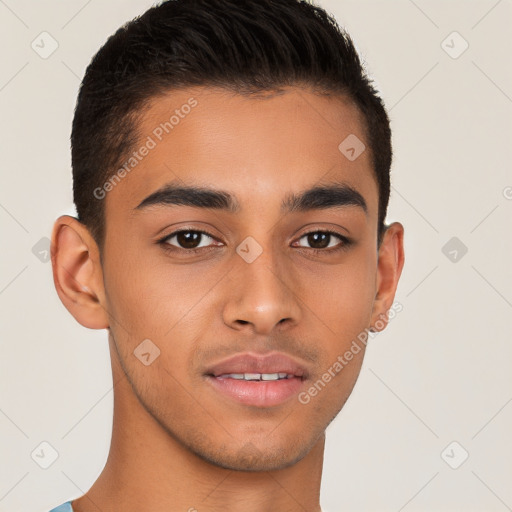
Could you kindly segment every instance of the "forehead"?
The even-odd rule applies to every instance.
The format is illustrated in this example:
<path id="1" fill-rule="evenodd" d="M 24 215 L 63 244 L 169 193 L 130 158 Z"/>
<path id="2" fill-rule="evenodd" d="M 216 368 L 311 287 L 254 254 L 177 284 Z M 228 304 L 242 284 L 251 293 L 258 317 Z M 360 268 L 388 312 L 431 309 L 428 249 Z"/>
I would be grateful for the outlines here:
<path id="1" fill-rule="evenodd" d="M 211 187 L 229 191 L 237 198 L 242 210 L 269 206 L 275 201 L 280 206 L 284 196 L 320 183 L 343 182 L 359 191 L 366 198 L 369 216 L 376 216 L 378 193 L 366 140 L 362 117 L 358 109 L 343 96 L 325 97 L 301 88 L 288 88 L 279 94 L 251 96 L 239 95 L 223 89 L 197 87 L 173 91 L 153 99 L 139 121 L 137 128 L 138 141 L 126 157 L 124 174 L 107 195 L 106 210 L 108 220 L 117 215 L 128 214 L 148 195 L 170 182 Z"/>

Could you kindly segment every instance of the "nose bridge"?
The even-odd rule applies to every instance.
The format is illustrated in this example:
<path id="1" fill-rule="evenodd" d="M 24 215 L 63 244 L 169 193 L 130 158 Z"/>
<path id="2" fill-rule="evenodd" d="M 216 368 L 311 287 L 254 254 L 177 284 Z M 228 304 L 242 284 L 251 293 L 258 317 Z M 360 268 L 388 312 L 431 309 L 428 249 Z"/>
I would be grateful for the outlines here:
<path id="1" fill-rule="evenodd" d="M 237 247 L 237 254 L 233 256 L 240 259 L 234 263 L 233 276 L 235 285 L 225 306 L 224 314 L 226 323 L 234 328 L 243 324 L 250 323 L 256 331 L 268 334 L 279 322 L 295 323 L 299 320 L 300 308 L 291 283 L 291 268 L 287 261 L 287 256 L 278 248 L 272 245 L 271 240 L 267 236 L 263 245 L 259 243 L 253 238 L 249 237 Z"/>

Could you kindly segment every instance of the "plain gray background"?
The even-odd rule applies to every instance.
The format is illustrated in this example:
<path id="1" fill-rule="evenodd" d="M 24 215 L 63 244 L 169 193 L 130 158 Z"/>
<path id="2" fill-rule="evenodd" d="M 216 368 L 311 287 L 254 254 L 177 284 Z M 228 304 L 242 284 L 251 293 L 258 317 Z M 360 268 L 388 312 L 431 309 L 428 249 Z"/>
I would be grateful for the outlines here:
<path id="1" fill-rule="evenodd" d="M 396 298 L 404 308 L 385 331 L 371 340 L 360 377 L 344 409 L 328 429 L 321 503 L 328 511 L 512 511 L 512 372 L 512 269 L 512 176 L 509 156 L 512 140 L 511 1 L 371 0 L 361 1 L 325 0 L 317 2 L 331 12 L 352 36 L 389 109 L 394 137 L 393 187 L 388 221 L 400 220 L 405 226 L 406 263 Z M 112 417 L 112 387 L 106 331 L 92 331 L 79 326 L 60 302 L 54 288 L 46 250 L 54 219 L 62 213 L 75 214 L 72 202 L 69 137 L 77 90 L 87 63 L 112 32 L 153 3 L 147 0 L 31 1 L 0 0 L 0 34 L 2 65 L 0 69 L 1 161 L 0 221 L 2 229 L 0 295 L 2 316 L 0 344 L 0 512 L 41 512 L 84 493 L 99 475 L 108 454 Z M 50 444 L 59 456 L 46 470 L 33 452 L 40 453 L 42 441 Z"/>

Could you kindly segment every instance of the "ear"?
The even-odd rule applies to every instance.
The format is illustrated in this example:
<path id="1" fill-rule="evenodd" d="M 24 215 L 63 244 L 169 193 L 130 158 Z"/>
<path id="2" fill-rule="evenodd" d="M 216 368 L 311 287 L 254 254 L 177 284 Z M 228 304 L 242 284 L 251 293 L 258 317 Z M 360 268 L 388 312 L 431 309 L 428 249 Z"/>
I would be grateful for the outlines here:
<path id="1" fill-rule="evenodd" d="M 388 312 L 392 305 L 405 259 L 403 244 L 404 229 L 401 223 L 395 222 L 386 227 L 378 253 L 378 263 L 376 285 L 376 295 L 373 308 L 371 322 L 371 331 L 375 332 L 384 330 L 388 323 Z"/>
<path id="2" fill-rule="evenodd" d="M 86 227 L 73 217 L 65 215 L 58 218 L 54 223 L 51 244 L 51 254 L 53 277 L 56 290 L 62 303 L 80 324 L 91 329 L 101 329 L 109 327 L 109 321 L 108 314 L 105 308 L 105 297 L 102 270 L 98 246 Z"/>

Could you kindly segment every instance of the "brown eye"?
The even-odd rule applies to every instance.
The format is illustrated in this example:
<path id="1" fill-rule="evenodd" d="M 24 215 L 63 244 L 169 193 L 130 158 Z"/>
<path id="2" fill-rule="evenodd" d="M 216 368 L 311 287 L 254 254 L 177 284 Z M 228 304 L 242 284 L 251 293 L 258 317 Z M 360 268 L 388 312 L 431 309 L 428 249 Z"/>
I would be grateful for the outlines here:
<path id="1" fill-rule="evenodd" d="M 320 249 L 327 248 L 331 239 L 331 235 L 327 233 L 318 232 L 318 233 L 307 234 L 307 240 L 310 245 L 314 248 Z"/>
<path id="2" fill-rule="evenodd" d="M 300 238 L 300 240 L 305 239 L 309 247 L 304 245 L 299 245 L 299 247 L 304 247 L 316 250 L 329 249 L 336 248 L 348 244 L 348 239 L 339 233 L 328 231 L 318 231 L 307 233 Z"/>
<path id="3" fill-rule="evenodd" d="M 176 235 L 176 239 L 179 245 L 184 248 L 197 248 L 198 244 L 203 236 L 201 233 L 195 232 L 181 232 Z"/>
<path id="4" fill-rule="evenodd" d="M 214 240 L 212 236 L 205 232 L 190 230 L 181 230 L 173 233 L 166 237 L 162 242 L 181 249 L 187 249 L 191 250 L 209 246 L 210 244 L 206 243 L 206 245 L 201 245 L 204 240 L 207 239 Z"/>

